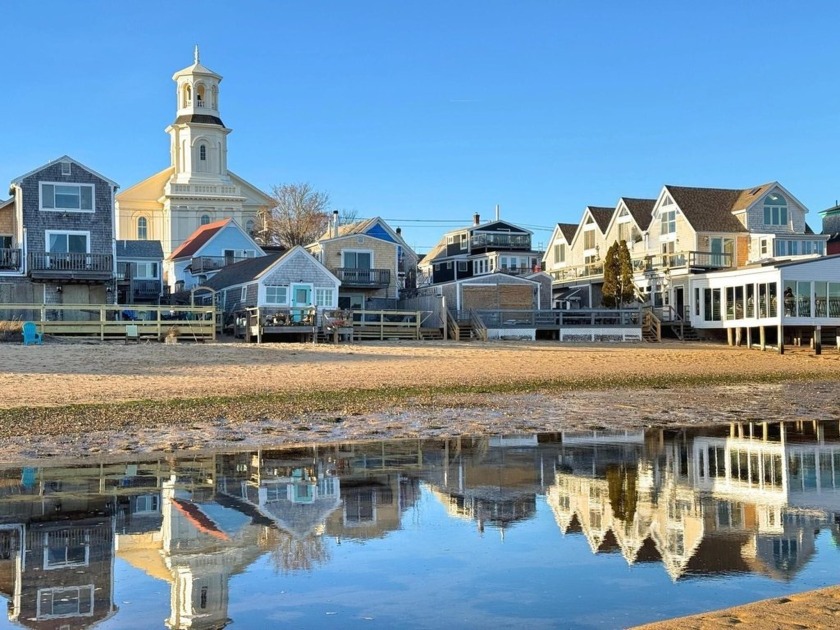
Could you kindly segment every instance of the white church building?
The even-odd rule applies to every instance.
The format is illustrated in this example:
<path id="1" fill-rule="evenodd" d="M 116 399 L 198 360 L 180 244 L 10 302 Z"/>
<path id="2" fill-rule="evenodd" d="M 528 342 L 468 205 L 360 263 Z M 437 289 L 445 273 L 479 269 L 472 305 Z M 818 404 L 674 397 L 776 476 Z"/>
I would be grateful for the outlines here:
<path id="1" fill-rule="evenodd" d="M 176 84 L 176 118 L 165 130 L 170 136 L 170 166 L 117 194 L 118 238 L 130 240 L 160 240 L 165 259 L 200 226 L 231 217 L 248 232 L 253 232 L 259 209 L 271 205 L 271 198 L 264 192 L 228 170 L 227 136 L 232 130 L 224 125 L 220 116 L 220 85 L 222 77 L 200 63 L 199 50 L 196 46 L 193 64 L 175 73 L 172 77 Z"/>

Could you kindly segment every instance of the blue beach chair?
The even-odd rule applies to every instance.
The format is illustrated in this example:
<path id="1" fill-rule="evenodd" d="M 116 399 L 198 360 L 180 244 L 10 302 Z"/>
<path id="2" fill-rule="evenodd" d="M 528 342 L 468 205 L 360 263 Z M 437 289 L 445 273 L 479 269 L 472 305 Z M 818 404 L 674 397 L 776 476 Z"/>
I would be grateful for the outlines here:
<path id="1" fill-rule="evenodd" d="M 32 344 L 42 345 L 43 337 L 42 333 L 37 332 L 37 327 L 35 323 L 31 321 L 27 321 L 22 325 L 23 345 L 34 345 Z"/>

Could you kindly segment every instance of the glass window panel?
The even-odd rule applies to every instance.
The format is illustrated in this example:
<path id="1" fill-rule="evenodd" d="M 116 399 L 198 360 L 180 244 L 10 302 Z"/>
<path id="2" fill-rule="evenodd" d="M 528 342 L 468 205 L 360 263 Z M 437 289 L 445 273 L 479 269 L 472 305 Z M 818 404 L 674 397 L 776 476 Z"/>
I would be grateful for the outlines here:
<path id="1" fill-rule="evenodd" d="M 54 186 L 49 184 L 43 184 L 42 187 L 42 208 L 55 208 L 54 193 Z"/>
<path id="2" fill-rule="evenodd" d="M 66 234 L 49 234 L 49 251 L 53 253 L 65 253 L 68 251 L 67 236 Z"/>
<path id="3" fill-rule="evenodd" d="M 93 210 L 93 187 L 84 186 L 80 188 L 81 198 L 81 209 L 86 210 Z"/>
<path id="4" fill-rule="evenodd" d="M 71 234 L 68 237 L 68 251 L 75 253 L 87 253 L 87 235 Z"/>
<path id="5" fill-rule="evenodd" d="M 55 185 L 55 207 L 59 209 L 80 209 L 80 196 L 79 187 L 77 186 Z"/>

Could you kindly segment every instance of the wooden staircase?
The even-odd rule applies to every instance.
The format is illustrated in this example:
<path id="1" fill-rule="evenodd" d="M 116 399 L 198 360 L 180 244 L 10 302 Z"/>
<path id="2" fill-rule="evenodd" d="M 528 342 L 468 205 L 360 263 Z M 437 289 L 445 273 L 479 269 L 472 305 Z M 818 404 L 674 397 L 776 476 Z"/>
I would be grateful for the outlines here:
<path id="1" fill-rule="evenodd" d="M 661 322 L 654 312 L 649 308 L 645 308 L 642 321 L 642 339 L 649 343 L 657 343 L 661 342 Z"/>

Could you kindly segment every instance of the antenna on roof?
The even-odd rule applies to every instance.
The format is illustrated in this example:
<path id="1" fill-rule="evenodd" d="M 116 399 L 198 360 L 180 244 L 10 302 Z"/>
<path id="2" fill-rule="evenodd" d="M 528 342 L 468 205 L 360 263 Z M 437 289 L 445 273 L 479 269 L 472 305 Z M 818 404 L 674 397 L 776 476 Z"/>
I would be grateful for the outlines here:
<path id="1" fill-rule="evenodd" d="M 196 43 L 194 51 L 194 61 L 197 65 L 199 63 L 200 57 L 199 51 L 199 47 Z"/>
<path id="2" fill-rule="evenodd" d="M 496 204 L 495 209 L 495 220 L 498 221 L 500 220 L 500 205 L 498 204 Z"/>

